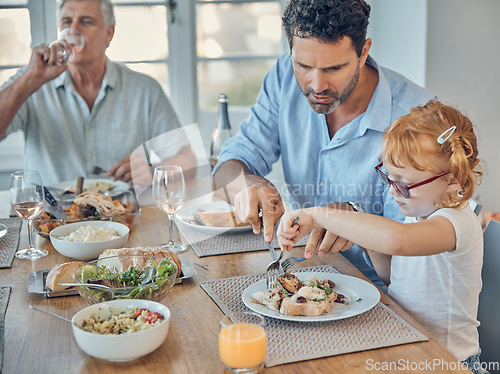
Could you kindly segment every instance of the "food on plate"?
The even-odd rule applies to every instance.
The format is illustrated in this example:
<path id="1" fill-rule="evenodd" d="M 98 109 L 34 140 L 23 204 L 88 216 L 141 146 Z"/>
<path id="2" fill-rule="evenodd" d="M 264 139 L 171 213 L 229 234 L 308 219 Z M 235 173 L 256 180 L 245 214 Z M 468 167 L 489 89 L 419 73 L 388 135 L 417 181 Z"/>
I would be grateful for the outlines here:
<path id="1" fill-rule="evenodd" d="M 80 194 L 75 198 L 74 202 L 70 207 L 70 211 L 75 218 L 84 218 L 96 216 L 97 217 L 109 217 L 124 214 L 128 211 L 126 209 L 119 200 L 115 200 L 98 191 L 88 191 Z"/>
<path id="2" fill-rule="evenodd" d="M 195 214 L 204 225 L 210 227 L 238 227 L 247 226 L 247 223 L 242 223 L 240 219 L 237 217 L 233 211 L 207 211 L 200 209 Z"/>
<path id="3" fill-rule="evenodd" d="M 118 231 L 105 227 L 101 226 L 89 225 L 84 225 L 73 231 L 69 235 L 61 237 L 59 239 L 68 241 L 73 242 L 89 242 L 104 241 L 114 239 L 119 237 Z"/>
<path id="4" fill-rule="evenodd" d="M 300 288 L 304 286 L 304 285 L 300 280 L 300 279 L 293 274 L 286 272 L 286 273 L 278 278 L 278 281 L 284 289 L 290 293 L 296 293 Z"/>
<path id="5" fill-rule="evenodd" d="M 69 287 L 62 286 L 58 283 L 69 283 L 73 282 L 73 273 L 76 268 L 84 264 L 84 262 L 80 261 L 71 262 L 55 265 L 50 271 L 47 275 L 46 280 L 46 286 L 53 291 L 59 291 L 67 289 Z"/>
<path id="6" fill-rule="evenodd" d="M 276 288 L 270 291 L 266 291 L 256 292 L 252 295 L 257 303 L 261 304 L 272 310 L 279 311 L 283 300 L 286 296 L 281 289 Z"/>
<path id="7" fill-rule="evenodd" d="M 157 312 L 153 312 L 144 308 L 137 308 L 133 309 L 127 309 L 117 312 L 112 311 L 108 318 L 104 319 L 93 314 L 87 319 L 83 321 L 82 326 L 83 330 L 94 333 L 103 334 L 112 334 L 116 335 L 121 334 L 128 334 L 149 329 L 161 323 L 165 320 L 163 315 Z"/>
<path id="8" fill-rule="evenodd" d="M 94 191 L 105 192 L 113 190 L 113 189 L 117 186 L 113 183 L 102 181 L 97 180 L 90 183 L 84 185 L 83 190 L 83 192 L 90 191 Z M 72 185 L 74 186 L 69 186 L 65 188 L 62 194 L 74 194 L 76 190 L 76 185 Z"/>
<path id="9" fill-rule="evenodd" d="M 47 234 L 53 229 L 60 226 L 65 223 L 86 219 L 107 219 L 113 217 L 122 216 L 130 212 L 131 208 L 128 203 L 124 204 L 119 199 L 114 199 L 99 192 L 94 191 L 81 193 L 76 197 L 72 205 L 64 210 L 68 217 L 68 220 L 57 219 L 51 214 L 47 212 L 43 212 L 39 217 L 35 219 L 35 229 Z M 129 226 L 133 218 L 131 216 L 129 222 L 122 222 Z"/>
<path id="10" fill-rule="evenodd" d="M 319 316 L 331 311 L 334 302 L 345 303 L 344 296 L 336 293 L 332 290 L 336 285 L 331 281 L 327 279 L 320 281 L 314 276 L 308 277 L 302 281 L 294 275 L 289 273 L 286 273 L 278 278 L 279 282 L 279 287 L 269 291 L 260 291 L 252 294 L 253 302 L 264 305 L 268 308 L 289 316 Z"/>
<path id="11" fill-rule="evenodd" d="M 130 266 L 126 268 L 114 257 L 107 257 L 84 265 L 76 270 L 74 274 L 75 279 L 83 284 L 88 284 L 103 285 L 112 288 L 112 293 L 107 290 L 79 287 L 80 294 L 85 297 L 90 297 L 93 302 L 99 302 L 112 299 L 159 299 L 165 296 L 170 290 L 175 280 L 176 270 L 175 263 L 167 258 L 161 259 L 153 259 L 151 256 L 142 262 L 134 263 L 129 262 Z"/>
<path id="12" fill-rule="evenodd" d="M 106 250 L 98 257 L 101 259 L 108 257 L 124 255 L 147 255 L 159 257 L 171 260 L 177 267 L 177 277 L 180 277 L 181 273 L 181 263 L 177 255 L 170 250 L 169 249 L 157 246 L 144 246 L 142 247 L 111 249 Z M 114 257 L 113 261 L 116 261 L 112 265 L 119 269 L 127 268 L 132 265 L 139 268 L 144 266 L 144 262 L 140 263 L 136 263 L 139 261 L 146 261 L 138 257 L 134 257 L 128 258 L 124 257 L 120 259 Z"/>

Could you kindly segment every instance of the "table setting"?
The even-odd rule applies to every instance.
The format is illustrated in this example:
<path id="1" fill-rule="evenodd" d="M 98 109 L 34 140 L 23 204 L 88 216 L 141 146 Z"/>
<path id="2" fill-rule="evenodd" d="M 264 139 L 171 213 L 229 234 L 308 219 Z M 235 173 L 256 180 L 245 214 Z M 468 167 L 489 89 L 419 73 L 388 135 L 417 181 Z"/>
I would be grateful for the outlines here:
<path id="1" fill-rule="evenodd" d="M 173 195 L 153 189 L 156 205 L 139 207 L 140 215 L 129 228 L 124 248 L 109 248 L 92 259 L 59 250 L 48 235 L 34 234 L 32 239 L 34 247 L 47 251 L 47 255 L 33 261 L 13 257 L 15 252 L 28 246 L 30 241 L 20 218 L 1 218 L 0 223 L 6 225 L 7 232 L 0 240 L 2 252 L 11 252 L 11 265 L 0 270 L 0 339 L 0 370 L 5 373 L 32 372 L 35 368 L 41 372 L 63 371 L 71 373 L 132 373 L 137 371 L 184 373 L 246 372 L 292 373 L 312 372 L 350 372 L 356 366 L 356 372 L 371 372 L 365 363 L 380 357 L 392 361 L 403 359 L 418 362 L 437 359 L 453 363 L 455 358 L 395 303 L 373 285 L 339 253 L 301 261 L 304 242 L 278 261 L 279 269 L 288 260 L 287 271 L 301 279 L 312 276 L 335 283 L 333 290 L 349 302 L 334 303 L 332 310 L 319 316 L 288 316 L 255 302 L 253 294 L 268 290 L 266 282 L 266 268 L 281 255 L 276 241 L 271 242 L 272 253 L 261 235 L 256 235 L 247 227 L 195 227 L 196 221 L 189 220 L 197 211 L 231 211 L 231 206 L 210 196 L 200 204 L 187 205 L 186 191 L 204 190 L 207 181 L 194 179 L 181 182 L 186 185 Z M 125 302 L 124 306 L 148 310 L 145 314 L 160 314 L 164 337 L 137 356 L 135 351 L 124 356 L 100 355 L 91 350 L 81 328 L 83 311 L 93 306 L 106 305 L 115 301 Z M 149 301 L 150 294 L 134 299 L 120 299 L 121 292 L 102 283 L 104 278 L 124 277 L 125 267 L 116 270 L 116 256 L 121 267 L 126 256 L 140 257 L 156 257 L 143 251 L 160 251 L 172 242 L 184 245 L 186 249 L 176 254 L 178 261 L 173 267 L 181 269 L 182 273 L 173 275 L 166 292 Z M 47 287 L 48 272 L 56 265 L 77 262 L 72 272 L 85 285 L 56 292 Z M 161 274 L 157 269 L 164 257 L 153 263 L 154 271 L 137 264 L 139 285 L 127 290 L 127 298 L 148 287 L 149 283 L 140 284 L 150 274 Z M 234 337 L 233 330 L 249 328 L 247 340 L 237 342 Z M 142 335 L 158 327 L 130 334 L 137 343 Z M 97 279 L 101 289 L 90 287 L 87 281 Z M 239 357 L 233 352 L 241 346 L 247 353 Z M 164 175 L 155 183 L 164 187 L 167 179 Z M 95 268 L 95 275 L 89 276 L 90 264 Z M 29 352 L 33 352 L 28 360 L 21 359 Z M 442 373 L 461 372 L 454 369 Z M 166 201 L 172 196 L 177 202 Z M 58 229 L 62 230 L 66 225 L 65 221 Z M 154 304 L 140 304 L 141 300 Z M 66 231 L 56 236 L 68 235 Z"/>

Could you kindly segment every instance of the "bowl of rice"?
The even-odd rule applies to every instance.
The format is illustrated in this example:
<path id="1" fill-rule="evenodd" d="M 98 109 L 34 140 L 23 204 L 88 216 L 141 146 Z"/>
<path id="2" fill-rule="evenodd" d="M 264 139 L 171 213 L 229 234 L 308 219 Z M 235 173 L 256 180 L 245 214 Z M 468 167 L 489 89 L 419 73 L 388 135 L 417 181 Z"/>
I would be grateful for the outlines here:
<path id="1" fill-rule="evenodd" d="M 157 302 L 149 300 L 115 300 L 91 305 L 81 310 L 73 316 L 72 321 L 73 332 L 78 346 L 87 354 L 94 357 L 111 361 L 127 361 L 135 359 L 154 351 L 163 343 L 168 333 L 171 314 L 169 308 Z"/>
<path id="2" fill-rule="evenodd" d="M 61 254 L 67 257 L 83 260 L 96 259 L 104 250 L 123 247 L 127 241 L 129 233 L 129 228 L 125 225 L 121 223 L 109 221 L 82 221 L 69 224 L 55 228 L 50 233 L 50 239 L 54 248 Z"/>

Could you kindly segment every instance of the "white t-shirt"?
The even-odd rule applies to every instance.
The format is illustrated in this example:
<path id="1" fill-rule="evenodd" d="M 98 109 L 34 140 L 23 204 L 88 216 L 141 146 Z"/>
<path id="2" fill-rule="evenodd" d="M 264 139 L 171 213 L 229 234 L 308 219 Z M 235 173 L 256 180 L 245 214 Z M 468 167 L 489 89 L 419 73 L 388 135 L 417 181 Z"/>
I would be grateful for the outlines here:
<path id="1" fill-rule="evenodd" d="M 470 356 L 479 352 L 477 311 L 480 291 L 482 287 L 481 273 L 483 257 L 483 241 L 482 230 L 477 217 L 468 206 L 462 209 L 440 208 L 430 216 L 443 216 L 451 222 L 455 230 L 456 238 L 456 249 L 435 255 L 427 256 L 392 256 L 390 282 L 388 289 L 388 295 L 407 311 L 414 318 L 427 329 L 432 336 L 443 345 L 460 360 L 464 360 Z M 404 223 L 412 223 L 416 221 L 415 217 L 407 217 Z"/>

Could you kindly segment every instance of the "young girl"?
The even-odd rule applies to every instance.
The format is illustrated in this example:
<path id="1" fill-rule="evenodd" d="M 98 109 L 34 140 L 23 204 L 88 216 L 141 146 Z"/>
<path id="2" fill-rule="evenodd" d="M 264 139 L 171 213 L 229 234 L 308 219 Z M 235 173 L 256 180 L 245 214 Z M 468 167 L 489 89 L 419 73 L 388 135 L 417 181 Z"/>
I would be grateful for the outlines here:
<path id="1" fill-rule="evenodd" d="M 478 219 L 467 203 L 473 194 L 476 181 L 482 174 L 478 169 L 477 142 L 471 121 L 457 110 L 436 101 L 432 101 L 421 107 L 413 108 L 410 113 L 398 119 L 385 133 L 380 164 L 376 166 L 376 171 L 389 189 L 400 209 L 407 217 L 404 224 L 380 216 L 336 209 L 328 206 L 299 210 L 286 214 L 279 223 L 278 234 L 281 248 L 286 250 L 315 227 L 322 227 L 368 250 L 379 276 L 388 282 L 388 295 L 425 327 L 434 337 L 472 370 L 479 374 L 479 352 L 477 311 L 479 295 L 482 286 L 481 275 L 483 252 L 482 231 Z M 293 224 L 294 217 L 298 217 L 298 224 Z M 313 253 L 305 253 L 306 258 L 312 257 Z M 387 174 L 382 171 L 382 166 L 386 169 Z"/>

